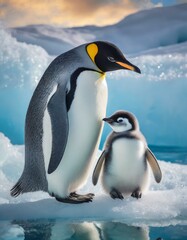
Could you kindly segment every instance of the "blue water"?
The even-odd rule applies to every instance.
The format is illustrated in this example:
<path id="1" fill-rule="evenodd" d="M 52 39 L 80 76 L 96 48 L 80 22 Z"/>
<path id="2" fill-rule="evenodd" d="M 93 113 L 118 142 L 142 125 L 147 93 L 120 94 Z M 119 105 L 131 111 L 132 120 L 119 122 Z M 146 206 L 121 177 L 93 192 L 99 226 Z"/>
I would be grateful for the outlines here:
<path id="1" fill-rule="evenodd" d="M 157 158 L 157 159 L 162 160 L 169 162 L 181 164 L 187 164 L 187 147 L 180 147 L 162 146 L 152 146 L 150 145 L 149 147 L 153 152 Z"/>
<path id="2" fill-rule="evenodd" d="M 154 240 L 187 240 L 187 225 L 180 225 L 164 227 L 150 227 L 145 225 L 141 226 L 131 226 L 121 222 L 66 222 L 58 220 L 31 220 L 29 221 L 20 221 L 4 222 L 0 222 L 1 233 L 0 240 L 19 240 L 23 239 L 28 240 L 91 240 L 147 240 L 149 239 Z"/>

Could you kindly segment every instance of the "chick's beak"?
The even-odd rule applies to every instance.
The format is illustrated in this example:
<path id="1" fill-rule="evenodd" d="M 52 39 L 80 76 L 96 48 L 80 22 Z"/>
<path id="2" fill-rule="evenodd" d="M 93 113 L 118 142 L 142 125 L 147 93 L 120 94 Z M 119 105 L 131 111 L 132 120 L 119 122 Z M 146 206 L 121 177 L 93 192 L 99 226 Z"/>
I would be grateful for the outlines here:
<path id="1" fill-rule="evenodd" d="M 108 123 L 112 123 L 114 121 L 110 118 L 103 118 L 102 120 Z"/>

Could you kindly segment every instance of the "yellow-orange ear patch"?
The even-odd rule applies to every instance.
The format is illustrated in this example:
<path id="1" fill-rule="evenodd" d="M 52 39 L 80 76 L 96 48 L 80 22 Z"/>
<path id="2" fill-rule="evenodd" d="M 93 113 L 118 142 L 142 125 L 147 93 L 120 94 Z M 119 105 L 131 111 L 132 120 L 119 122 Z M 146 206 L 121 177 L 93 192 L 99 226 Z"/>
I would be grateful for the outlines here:
<path id="1" fill-rule="evenodd" d="M 94 43 L 92 43 L 88 45 L 86 49 L 89 56 L 92 60 L 95 64 L 95 56 L 97 55 L 98 51 L 98 46 Z"/>

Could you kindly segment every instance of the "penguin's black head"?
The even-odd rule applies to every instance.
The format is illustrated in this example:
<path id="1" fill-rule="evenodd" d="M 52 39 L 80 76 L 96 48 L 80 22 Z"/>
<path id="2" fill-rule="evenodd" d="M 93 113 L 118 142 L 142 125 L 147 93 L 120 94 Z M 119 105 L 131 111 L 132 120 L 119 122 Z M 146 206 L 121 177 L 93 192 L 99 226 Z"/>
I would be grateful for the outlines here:
<path id="1" fill-rule="evenodd" d="M 139 129 L 139 127 L 138 122 L 136 118 L 132 113 L 125 111 L 117 111 L 111 116 L 107 118 L 104 118 L 103 121 L 107 122 L 112 128 L 115 132 L 119 132 L 130 131 Z"/>
<path id="2" fill-rule="evenodd" d="M 97 41 L 87 45 L 86 48 L 88 54 L 91 59 L 102 72 L 114 71 L 117 70 L 121 69 L 125 69 L 137 72 L 137 73 L 141 73 L 140 69 L 136 66 L 132 64 L 126 59 L 122 53 L 114 44 L 106 42 L 98 41 Z"/>

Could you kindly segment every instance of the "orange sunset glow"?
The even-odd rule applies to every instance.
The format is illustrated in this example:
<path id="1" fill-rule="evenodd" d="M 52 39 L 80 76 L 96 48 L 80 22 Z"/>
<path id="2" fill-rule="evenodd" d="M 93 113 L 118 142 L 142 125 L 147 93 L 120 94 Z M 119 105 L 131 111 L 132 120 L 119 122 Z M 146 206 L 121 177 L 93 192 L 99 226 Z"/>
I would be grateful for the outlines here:
<path id="1" fill-rule="evenodd" d="M 51 1 L 47 0 L 34 0 L 30 1 L 26 0 L 0 0 L 0 17 L 8 27 L 22 26 L 32 24 L 52 24 L 59 25 L 67 27 L 75 26 L 92 25 L 92 24 L 100 26 L 107 25 L 115 23 L 119 21 L 126 16 L 142 9 L 151 8 L 157 6 L 161 6 L 161 4 L 154 4 L 149 0 L 135 1 L 137 0 L 89 0 L 85 1 L 79 0 L 72 1 L 60 0 L 55 0 Z"/>

